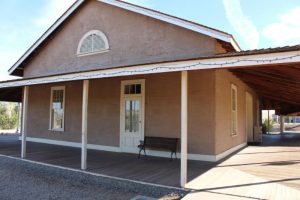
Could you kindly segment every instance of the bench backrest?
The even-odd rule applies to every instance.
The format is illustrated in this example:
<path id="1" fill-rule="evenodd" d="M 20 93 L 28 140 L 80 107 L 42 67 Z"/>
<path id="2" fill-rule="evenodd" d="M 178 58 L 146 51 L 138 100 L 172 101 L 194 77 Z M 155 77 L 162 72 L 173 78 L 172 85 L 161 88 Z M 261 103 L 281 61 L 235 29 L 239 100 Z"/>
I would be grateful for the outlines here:
<path id="1" fill-rule="evenodd" d="M 173 138 L 155 137 L 145 136 L 144 141 L 144 145 L 147 147 L 158 148 L 162 148 L 169 149 L 173 151 L 175 151 L 177 146 L 178 138 Z"/>

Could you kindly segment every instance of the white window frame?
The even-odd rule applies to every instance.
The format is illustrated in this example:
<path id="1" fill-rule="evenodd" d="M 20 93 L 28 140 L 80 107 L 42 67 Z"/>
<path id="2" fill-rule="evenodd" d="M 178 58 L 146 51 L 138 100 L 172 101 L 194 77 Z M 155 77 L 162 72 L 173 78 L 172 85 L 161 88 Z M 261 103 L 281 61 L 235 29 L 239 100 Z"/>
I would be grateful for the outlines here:
<path id="1" fill-rule="evenodd" d="M 230 103 L 231 111 L 231 123 L 230 128 L 231 136 L 237 136 L 238 134 L 238 95 L 237 86 L 235 84 L 231 84 L 230 91 L 230 101 L 231 105 Z M 233 100 L 232 95 L 233 95 L 232 91 L 234 90 L 236 95 L 235 96 L 235 112 L 233 109 Z M 235 121 L 235 127 L 232 127 L 233 121 L 234 119 Z M 234 131 L 235 129 L 235 133 Z"/>
<path id="2" fill-rule="evenodd" d="M 138 79 L 134 80 L 129 80 L 121 81 L 121 97 L 125 97 L 127 96 L 131 97 L 138 96 L 136 97 L 144 96 L 145 92 L 145 79 Z M 141 86 L 141 93 L 139 94 L 125 94 L 125 86 L 128 85 L 133 85 L 136 84 L 140 84 Z"/>
<path id="3" fill-rule="evenodd" d="M 65 113 L 65 86 L 54 86 L 56 87 L 51 87 L 50 103 L 50 107 L 49 124 L 49 130 L 51 131 L 64 132 Z M 53 98 L 53 91 L 55 91 L 56 90 L 63 90 L 63 117 L 62 128 L 57 129 L 53 129 L 52 126 L 52 114 Z"/>
<path id="4" fill-rule="evenodd" d="M 92 30 L 88 32 L 81 38 L 81 39 L 77 48 L 77 55 L 78 57 L 83 56 L 91 55 L 107 52 L 109 51 L 109 45 L 108 40 L 106 36 L 102 31 L 98 30 Z M 93 34 L 94 34 L 95 34 L 101 37 L 104 42 L 105 46 L 105 49 L 98 51 L 91 52 L 85 53 L 81 53 L 80 51 L 82 44 L 87 37 Z"/>

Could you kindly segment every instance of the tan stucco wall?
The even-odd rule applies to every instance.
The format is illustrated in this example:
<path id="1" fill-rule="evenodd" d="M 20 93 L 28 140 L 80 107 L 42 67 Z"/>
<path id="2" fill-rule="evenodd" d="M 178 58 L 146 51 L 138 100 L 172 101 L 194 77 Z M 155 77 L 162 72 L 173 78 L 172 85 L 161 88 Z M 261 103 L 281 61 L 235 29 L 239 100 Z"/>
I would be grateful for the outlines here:
<path id="1" fill-rule="evenodd" d="M 34 137 L 50 139 L 67 141 L 76 142 L 81 140 L 81 128 L 82 96 L 82 81 L 77 81 L 75 82 L 71 82 L 56 84 L 52 84 L 32 86 L 29 87 L 28 108 L 27 131 L 29 137 Z M 59 132 L 49 131 L 50 103 L 51 87 L 54 86 L 63 86 L 63 84 L 66 88 L 65 99 L 65 132 Z"/>
<path id="2" fill-rule="evenodd" d="M 107 79 L 98 79 L 90 81 L 89 96 L 88 133 L 88 143 L 95 144 L 118 147 L 120 138 L 120 92 L 122 80 L 139 79 L 145 79 L 146 94 L 145 95 L 145 135 L 151 136 L 172 137 L 180 137 L 180 73 L 168 73 L 128 77 L 122 77 Z M 81 138 L 81 119 L 82 97 L 82 81 L 72 83 L 35 86 L 30 86 L 29 92 L 28 123 L 28 136 L 42 138 L 58 140 L 80 142 Z M 214 103 L 214 83 L 215 76 L 213 70 L 205 70 L 189 72 L 189 117 L 188 134 L 189 153 L 209 154 L 213 155 L 214 151 Z M 48 131 L 49 124 L 50 91 L 52 86 L 59 86 L 66 85 L 65 133 Z"/>
<path id="3" fill-rule="evenodd" d="M 256 96 L 252 89 L 248 87 L 248 86 L 226 69 L 220 69 L 216 71 L 216 103 L 215 116 L 216 114 L 215 122 L 215 126 L 216 142 L 215 140 L 216 147 L 215 154 L 219 154 L 229 149 L 238 145 L 246 142 L 246 91 L 253 95 L 253 100 L 254 124 L 256 124 Z M 238 136 L 231 136 L 231 84 L 235 84 L 237 86 L 237 90 L 238 98 L 237 96 L 238 122 Z"/>
<path id="4" fill-rule="evenodd" d="M 188 146 L 192 153 L 197 153 L 201 154 L 214 155 L 214 143 L 215 137 L 214 130 L 215 106 L 214 108 L 215 96 L 215 70 L 203 70 L 201 71 L 193 71 L 189 73 L 188 100 L 189 107 L 188 114 Z"/>
<path id="5" fill-rule="evenodd" d="M 227 70 L 205 70 L 189 72 L 188 113 L 188 153 L 215 155 L 219 154 L 246 141 L 246 91 L 253 95 L 253 109 L 254 125 L 256 124 L 257 118 L 257 100 L 256 96 L 251 89 L 231 73 Z M 145 79 L 145 86 L 146 90 L 145 99 L 145 135 L 149 136 L 176 137 L 180 138 L 180 73 L 177 72 L 127 77 L 120 77 L 108 79 L 96 79 L 90 81 L 89 96 L 88 133 L 88 143 L 101 145 L 118 147 L 120 139 L 120 92 L 122 80 L 139 79 Z M 30 86 L 29 92 L 28 115 L 28 136 L 42 138 L 58 140 L 80 142 L 81 138 L 81 119 L 82 97 L 82 81 L 77 81 L 58 84 L 51 84 L 35 86 Z M 52 86 L 60 86 L 65 84 L 66 90 L 65 133 L 48 131 L 49 125 L 50 90 Z M 231 82 L 238 87 L 238 135 L 233 137 L 230 131 L 231 118 L 230 95 Z"/>
<path id="6" fill-rule="evenodd" d="M 73 14 L 71 18 L 64 23 L 63 26 L 58 29 L 55 34 L 48 38 L 46 42 L 42 45 L 31 59 L 26 61 L 24 73 L 24 78 L 72 72 L 115 67 L 172 60 L 195 58 L 201 56 L 214 54 L 216 50 L 215 45 L 216 40 L 210 37 L 151 18 L 92 0 L 94 1 L 89 1 Z M 98 29 L 105 33 L 109 41 L 110 51 L 105 53 L 80 57 L 76 56 L 78 44 L 80 40 L 87 31 Z"/>

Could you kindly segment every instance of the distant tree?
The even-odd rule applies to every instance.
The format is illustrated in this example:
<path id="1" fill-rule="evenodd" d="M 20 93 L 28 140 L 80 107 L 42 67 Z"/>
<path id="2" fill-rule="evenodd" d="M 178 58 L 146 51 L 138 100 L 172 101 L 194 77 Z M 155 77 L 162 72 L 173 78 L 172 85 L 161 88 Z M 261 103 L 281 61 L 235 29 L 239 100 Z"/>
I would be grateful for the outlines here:
<path id="1" fill-rule="evenodd" d="M 270 119 L 271 120 L 265 119 L 264 118 L 263 125 L 268 133 L 269 132 L 273 129 L 274 122 Z"/>
<path id="2" fill-rule="evenodd" d="M 9 129 L 13 129 L 17 128 L 18 118 L 18 105 L 15 103 L 7 103 L 1 102 L 0 105 L 0 129 L 5 130 Z"/>

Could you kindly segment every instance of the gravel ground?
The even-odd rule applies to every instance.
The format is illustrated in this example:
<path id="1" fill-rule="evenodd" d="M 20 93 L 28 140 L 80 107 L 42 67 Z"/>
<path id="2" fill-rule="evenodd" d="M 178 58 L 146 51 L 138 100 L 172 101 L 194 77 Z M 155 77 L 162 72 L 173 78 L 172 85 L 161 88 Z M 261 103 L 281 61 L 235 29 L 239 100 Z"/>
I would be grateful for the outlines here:
<path id="1" fill-rule="evenodd" d="M 140 186 L 143 188 L 140 192 L 139 189 L 133 190 L 120 187 L 114 180 L 109 183 L 106 179 L 103 183 L 96 183 L 95 180 L 91 181 L 87 177 L 81 178 L 76 173 L 53 169 L 48 167 L 44 168 L 35 164 L 31 164 L 23 161 L 11 159 L 4 157 L 0 157 L 0 199 L 7 200 L 11 199 L 16 200 L 32 199 L 36 200 L 43 199 L 73 199 L 71 200 L 83 199 L 87 200 L 92 199 L 105 199 L 107 200 L 112 199 L 116 200 L 121 199 L 131 199 L 139 195 L 149 196 L 153 190 L 150 186 L 148 195 L 145 192 L 145 186 Z M 156 198 L 171 199 L 179 199 L 178 195 L 172 194 L 168 196 L 156 196 Z M 76 174 L 74 176 L 68 174 Z M 97 179 L 102 179 L 98 177 Z"/>

